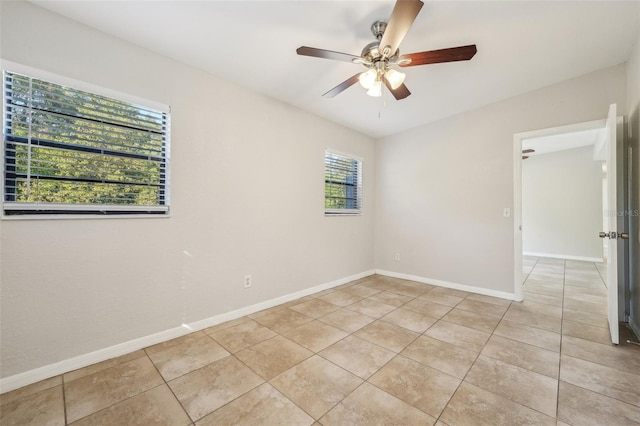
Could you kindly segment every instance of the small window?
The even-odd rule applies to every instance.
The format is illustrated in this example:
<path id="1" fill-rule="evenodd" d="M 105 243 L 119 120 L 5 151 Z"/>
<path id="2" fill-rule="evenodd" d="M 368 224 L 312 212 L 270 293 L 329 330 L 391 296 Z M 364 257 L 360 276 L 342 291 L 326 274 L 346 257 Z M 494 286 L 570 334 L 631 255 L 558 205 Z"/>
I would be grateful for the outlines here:
<path id="1" fill-rule="evenodd" d="M 361 214 L 362 192 L 362 163 L 359 159 L 343 154 L 327 150 L 325 153 L 325 215 L 348 214 Z"/>
<path id="2" fill-rule="evenodd" d="M 169 206 L 168 157 L 168 113 L 19 74 L 4 71 L 4 178 L 3 209 L 5 215 L 66 214 L 167 214 Z"/>

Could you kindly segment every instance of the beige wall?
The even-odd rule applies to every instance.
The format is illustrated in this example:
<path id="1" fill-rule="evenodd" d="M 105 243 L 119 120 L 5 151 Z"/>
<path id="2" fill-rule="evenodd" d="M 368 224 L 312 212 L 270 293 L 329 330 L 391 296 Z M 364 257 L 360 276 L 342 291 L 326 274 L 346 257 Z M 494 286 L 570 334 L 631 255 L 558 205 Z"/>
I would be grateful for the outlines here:
<path id="1" fill-rule="evenodd" d="M 603 221 L 602 190 L 602 162 L 593 160 L 594 152 L 593 146 L 585 147 L 532 156 L 522 163 L 522 236 L 524 254 L 531 253 L 553 257 L 595 259 L 602 259 L 603 251 L 602 240 L 598 237 Z"/>
<path id="2" fill-rule="evenodd" d="M 378 141 L 376 155 L 378 162 L 376 169 L 376 268 L 394 272 L 510 293 L 514 293 L 514 277 L 513 218 L 503 218 L 503 208 L 513 208 L 514 134 L 606 118 L 609 103 L 617 103 L 621 114 L 625 114 L 626 100 L 625 67 L 620 65 L 525 94 Z M 394 253 L 401 253 L 401 261 L 394 261 Z"/>
<path id="3" fill-rule="evenodd" d="M 24 2 L 2 2 L 1 56 L 5 59 L 172 106 L 171 155 L 171 218 L 147 219 L 4 220 L 1 226 L 1 377 L 5 377 L 271 299 L 374 269 L 373 234 L 374 143 L 367 137 L 186 66 L 141 49 Z M 324 217 L 324 149 L 329 147 L 364 158 L 364 214 L 359 217 Z M 247 291 L 243 287 L 243 275 L 253 274 L 253 287 Z"/>
<path id="4" fill-rule="evenodd" d="M 627 81 L 627 109 L 628 113 L 627 122 L 630 128 L 629 143 L 633 150 L 632 179 L 630 223 L 630 256 L 631 272 L 630 276 L 631 290 L 630 298 L 631 304 L 631 322 L 636 334 L 640 336 L 640 219 L 639 215 L 640 209 L 640 30 L 632 54 L 626 65 Z"/>

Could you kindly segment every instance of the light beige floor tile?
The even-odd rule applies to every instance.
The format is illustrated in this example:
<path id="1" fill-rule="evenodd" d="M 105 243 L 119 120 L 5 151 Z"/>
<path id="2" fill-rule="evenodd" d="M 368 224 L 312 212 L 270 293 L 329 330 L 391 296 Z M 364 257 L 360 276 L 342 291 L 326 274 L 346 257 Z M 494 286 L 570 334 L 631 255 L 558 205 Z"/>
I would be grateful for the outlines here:
<path id="1" fill-rule="evenodd" d="M 498 324 L 500 320 L 499 318 L 483 315 L 475 312 L 454 308 L 445 315 L 441 320 L 467 327 L 483 332 L 492 333 Z"/>
<path id="2" fill-rule="evenodd" d="M 313 320 L 313 318 L 287 308 L 284 308 L 253 319 L 267 327 L 279 333 L 287 331 L 305 324 Z"/>
<path id="3" fill-rule="evenodd" d="M 263 383 L 265 381 L 233 356 L 229 356 L 202 368 L 169 382 L 169 386 L 191 418 L 195 421 L 212 412 L 243 394 Z"/>
<path id="4" fill-rule="evenodd" d="M 380 290 L 363 285 L 356 285 L 344 290 L 344 291 L 360 297 L 361 297 L 365 298 L 382 291 Z"/>
<path id="5" fill-rule="evenodd" d="M 279 308 L 290 308 L 296 305 L 315 300 L 317 298 L 313 295 L 309 295 L 307 296 L 293 300 L 277 306 Z"/>
<path id="6" fill-rule="evenodd" d="M 413 406 L 437 418 L 440 414 L 462 380 L 449 375 L 400 355 L 392 360 L 373 376 L 369 380 L 369 382 Z"/>
<path id="7" fill-rule="evenodd" d="M 43 425 L 52 426 L 65 426 L 65 414 L 62 385 L 58 385 L 35 393 L 32 393 L 3 404 L 0 410 L 0 423 L 4 426 L 39 426 Z"/>
<path id="8" fill-rule="evenodd" d="M 203 330 L 205 333 L 210 334 L 217 332 L 221 330 L 227 329 L 251 320 L 251 318 L 247 316 L 239 318 L 221 323 Z"/>
<path id="9" fill-rule="evenodd" d="M 491 357 L 507 363 L 527 369 L 550 377 L 556 379 L 558 379 L 560 354 L 556 352 L 508 339 L 498 336 L 492 335 L 487 344 L 481 352 L 482 355 Z"/>
<path id="10" fill-rule="evenodd" d="M 354 333 L 354 335 L 385 348 L 393 351 L 397 353 L 401 351 L 415 340 L 420 334 L 386 322 L 378 320 L 366 326 Z"/>
<path id="11" fill-rule="evenodd" d="M 559 319 L 562 318 L 562 307 L 532 302 L 525 299 L 521 302 L 513 302 L 509 309 L 514 310 L 519 310 L 533 314 L 547 316 Z"/>
<path id="12" fill-rule="evenodd" d="M 611 343 L 611 336 L 608 328 L 599 327 L 583 323 L 575 322 L 568 320 L 563 320 L 562 327 L 562 334 L 587 340 L 590 340 L 598 343 L 607 344 Z"/>
<path id="13" fill-rule="evenodd" d="M 415 332 L 422 333 L 437 321 L 437 319 L 412 311 L 400 308 L 393 311 L 379 319 L 381 320 L 396 325 Z"/>
<path id="14" fill-rule="evenodd" d="M 547 285 L 539 284 L 532 284 L 528 279 L 523 286 L 523 291 L 528 293 L 532 293 L 562 298 L 564 291 L 562 284 Z"/>
<path id="15" fill-rule="evenodd" d="M 438 319 L 442 317 L 452 309 L 450 306 L 435 303 L 419 298 L 417 298 L 402 306 L 403 309 L 409 310 L 434 318 Z"/>
<path id="16" fill-rule="evenodd" d="M 586 281 L 578 280 L 566 279 L 565 281 L 565 285 L 581 287 L 593 288 L 602 289 L 604 285 L 602 281 L 600 280 Z"/>
<path id="17" fill-rule="evenodd" d="M 73 426 L 118 426 L 122 425 L 133 426 L 186 426 L 191 424 L 191 420 L 173 394 L 166 385 L 161 385 L 116 404 L 73 423 Z"/>
<path id="18" fill-rule="evenodd" d="M 474 300 L 470 300 L 467 298 L 457 305 L 456 308 L 469 311 L 475 312 L 482 315 L 500 318 L 502 317 L 508 308 L 508 306 L 501 306 L 489 303 Z"/>
<path id="19" fill-rule="evenodd" d="M 256 312 L 249 315 L 248 316 L 249 318 L 254 319 L 271 314 L 278 312 L 287 308 L 283 305 L 277 305 L 277 306 Z M 292 302 L 296 303 L 301 303 L 302 301 L 301 299 L 297 299 Z"/>
<path id="20" fill-rule="evenodd" d="M 564 296 L 566 297 L 587 296 L 592 295 L 590 296 L 602 297 L 607 298 L 607 290 L 604 285 L 600 288 L 596 288 L 580 286 L 564 285 Z M 598 303 L 600 300 L 592 300 L 592 302 Z M 581 300 L 579 298 L 575 300 Z M 588 299 L 583 301 L 589 301 Z"/>
<path id="21" fill-rule="evenodd" d="M 559 387 L 558 408 L 558 419 L 570 425 L 634 425 L 640 423 L 640 408 L 586 389 L 560 381 Z"/>
<path id="22" fill-rule="evenodd" d="M 144 350 L 148 355 L 168 349 L 175 346 L 179 346 L 184 345 L 199 339 L 207 335 L 202 331 L 197 331 L 199 332 L 190 333 L 180 337 L 173 339 L 167 341 L 162 343 L 147 347 Z"/>
<path id="23" fill-rule="evenodd" d="M 324 358 L 334 363 L 351 372 L 361 378 L 366 379 L 375 373 L 385 364 L 395 356 L 395 352 L 388 350 L 355 336 L 350 336 L 318 353 Z"/>
<path id="24" fill-rule="evenodd" d="M 622 371 L 609 367 L 576 358 L 566 355 L 562 355 L 560 373 L 560 380 L 634 405 L 640 407 L 640 375 Z"/>
<path id="25" fill-rule="evenodd" d="M 490 334 L 467 327 L 451 323 L 441 320 L 428 329 L 428 330 L 423 334 L 457 346 L 479 353 L 489 338 Z"/>
<path id="26" fill-rule="evenodd" d="M 344 425 L 389 425 L 416 426 L 433 425 L 436 419 L 413 407 L 401 400 L 367 383 L 363 383 L 361 386 L 320 419 L 320 423 L 325 426 Z"/>
<path id="27" fill-rule="evenodd" d="M 465 299 L 472 300 L 492 304 L 500 306 L 507 307 L 513 302 L 510 300 L 494 297 L 486 295 L 476 294 L 471 294 Z"/>
<path id="28" fill-rule="evenodd" d="M 567 309 L 563 309 L 563 319 L 578 322 L 609 329 L 608 328 L 608 320 L 606 316 L 602 315 L 593 314 Z"/>
<path id="29" fill-rule="evenodd" d="M 520 324 L 542 329 L 556 333 L 560 333 L 561 329 L 562 321 L 560 317 L 554 317 L 536 314 L 520 309 L 514 306 L 511 306 L 504 315 L 503 319 Z"/>
<path id="30" fill-rule="evenodd" d="M 355 332 L 357 330 L 374 321 L 375 321 L 375 318 L 368 316 L 344 308 L 318 319 L 321 321 L 349 333 Z"/>
<path id="31" fill-rule="evenodd" d="M 439 370 L 459 378 L 463 378 L 477 357 L 478 353 L 426 336 L 421 336 L 403 351 L 401 354 L 423 364 Z"/>
<path id="32" fill-rule="evenodd" d="M 557 352 L 560 352 L 560 343 L 561 337 L 559 333 L 555 333 L 506 320 L 502 320 L 494 332 L 494 334 L 502 337 L 540 347 Z"/>
<path id="33" fill-rule="evenodd" d="M 168 381 L 216 361 L 229 355 L 229 352 L 207 335 L 205 333 L 199 338 L 180 345 L 176 345 L 161 351 L 155 352 L 149 355 L 149 357 L 165 380 Z"/>
<path id="34" fill-rule="evenodd" d="M 319 356 L 315 355 L 271 380 L 271 384 L 309 414 L 318 419 L 333 407 L 361 384 L 363 380 Z"/>
<path id="35" fill-rule="evenodd" d="M 312 352 L 290 340 L 282 336 L 277 336 L 273 338 L 257 344 L 235 354 L 238 359 L 239 359 L 263 378 L 268 380 L 299 363 L 313 354 Z"/>
<path id="36" fill-rule="evenodd" d="M 607 315 L 607 305 L 603 303 L 592 303 L 579 301 L 568 298 L 565 298 L 564 303 L 564 308 L 577 311 L 600 315 Z"/>
<path id="37" fill-rule="evenodd" d="M 606 294 L 602 295 L 583 294 L 574 293 L 570 294 L 566 294 L 564 298 L 582 302 L 592 303 L 596 304 L 605 305 L 607 304 L 607 298 Z M 583 288 L 586 290 L 589 288 Z M 595 290 L 594 288 L 590 290 Z M 601 289 L 596 289 L 599 290 Z"/>
<path id="38" fill-rule="evenodd" d="M 445 294 L 464 298 L 472 294 L 468 292 L 451 288 L 437 286 L 432 288 L 431 292 L 434 293 Z"/>
<path id="39" fill-rule="evenodd" d="M 72 422 L 164 383 L 162 378 L 150 360 L 145 356 L 129 362 L 121 364 L 75 380 L 64 385 L 67 422 Z"/>
<path id="40" fill-rule="evenodd" d="M 396 309 L 394 306 L 389 305 L 371 300 L 367 299 L 364 299 L 348 306 L 344 308 L 350 310 L 375 318 L 379 318 Z"/>
<path id="41" fill-rule="evenodd" d="M 211 333 L 210 336 L 224 347 L 228 352 L 234 353 L 271 338 L 277 335 L 274 331 L 253 320 L 249 320 L 238 325 L 227 328 Z"/>
<path id="42" fill-rule="evenodd" d="M 556 417 L 556 405 L 558 381 L 547 376 L 500 361 L 496 359 L 481 355 L 474 364 L 465 378 L 465 381 L 545 414 L 551 417 Z"/>
<path id="43" fill-rule="evenodd" d="M 554 296 L 544 295 L 533 292 L 528 292 L 526 287 L 523 292 L 523 298 L 524 300 L 541 304 L 545 304 L 550 306 L 561 307 L 563 306 L 563 298 Z"/>
<path id="44" fill-rule="evenodd" d="M 348 333 L 322 322 L 316 320 L 282 334 L 294 342 L 314 352 L 318 352 L 349 335 Z"/>
<path id="45" fill-rule="evenodd" d="M 319 297 L 319 299 L 337 306 L 343 307 L 362 300 L 363 298 L 350 293 L 342 291 L 336 291 L 329 294 Z"/>
<path id="46" fill-rule="evenodd" d="M 452 307 L 456 306 L 459 303 L 464 299 L 464 297 L 456 296 L 442 293 L 431 290 L 420 296 L 419 298 L 430 302 Z"/>
<path id="47" fill-rule="evenodd" d="M 538 281 L 542 281 L 561 284 L 564 282 L 564 276 L 561 274 L 550 274 L 538 273 L 534 270 L 529 274 L 528 279 L 530 279 Z"/>
<path id="48" fill-rule="evenodd" d="M 372 300 L 392 306 L 399 307 L 412 300 L 413 298 L 408 296 L 388 291 L 383 291 L 368 297 L 371 301 Z"/>
<path id="49" fill-rule="evenodd" d="M 640 350 L 635 347 L 614 346 L 611 344 L 601 344 L 582 339 L 564 335 L 562 345 L 562 353 L 571 356 L 635 374 L 640 370 Z"/>
<path id="50" fill-rule="evenodd" d="M 392 287 L 387 291 L 389 291 L 411 297 L 418 297 L 424 294 L 433 287 L 425 284 L 417 283 L 412 284 L 414 285 L 402 284 L 396 285 Z"/>
<path id="51" fill-rule="evenodd" d="M 318 318 L 328 314 L 341 308 L 340 307 L 325 301 L 317 299 L 314 299 L 309 301 L 291 306 L 290 309 L 303 314 L 312 318 Z"/>
<path id="52" fill-rule="evenodd" d="M 307 426 L 313 424 L 314 420 L 268 383 L 265 383 L 205 417 L 196 423 L 197 426 L 271 426 L 278 425 Z"/>
<path id="53" fill-rule="evenodd" d="M 556 420 L 539 412 L 514 402 L 508 399 L 468 383 L 463 382 L 458 389 L 445 409 L 440 420 L 449 425 L 455 426 L 459 425 L 472 426 L 556 426 Z"/>
<path id="54" fill-rule="evenodd" d="M 3 406 L 8 403 L 37 393 L 60 385 L 63 383 L 62 376 L 56 376 L 51 378 L 40 381 L 33 384 L 22 387 L 6 393 L 0 394 L 0 406 Z"/>
<path id="55" fill-rule="evenodd" d="M 63 374 L 63 381 L 66 383 L 98 372 L 136 359 L 146 355 L 144 350 L 139 350 L 134 352 L 110 359 L 76 370 Z"/>

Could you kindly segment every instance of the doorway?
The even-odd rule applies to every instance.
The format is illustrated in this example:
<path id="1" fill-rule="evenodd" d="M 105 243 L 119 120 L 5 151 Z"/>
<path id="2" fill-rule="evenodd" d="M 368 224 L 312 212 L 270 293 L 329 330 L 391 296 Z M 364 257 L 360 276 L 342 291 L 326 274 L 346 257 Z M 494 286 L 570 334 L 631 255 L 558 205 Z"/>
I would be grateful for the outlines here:
<path id="1" fill-rule="evenodd" d="M 561 135 L 596 133 L 607 126 L 607 119 L 594 121 L 522 133 L 514 135 L 514 272 L 514 289 L 515 299 L 519 301 L 523 300 L 523 250 L 525 246 L 523 242 L 523 215 L 523 162 L 526 156 L 532 156 L 534 152 L 545 149 L 540 146 L 527 146 L 529 141 L 536 140 L 540 141 L 551 138 L 557 138 Z M 537 248 L 542 251 L 527 253 L 533 256 L 543 255 L 543 257 L 569 259 L 564 261 L 588 261 L 597 262 L 602 252 L 602 242 L 597 242 L 601 245 L 599 252 L 594 251 L 593 243 L 596 232 L 594 227 L 593 234 L 589 235 L 592 244 L 590 253 L 584 254 L 579 254 L 573 258 L 567 255 L 571 250 L 557 246 L 558 241 L 543 249 L 538 244 Z M 623 248 L 619 256 L 620 260 L 616 268 L 609 268 L 620 271 L 620 279 L 612 282 L 625 283 L 618 288 L 622 289 L 619 298 L 617 294 L 618 286 L 611 288 L 617 297 L 609 297 L 610 302 L 618 299 L 618 309 L 609 311 L 618 313 L 620 321 L 624 321 L 625 305 L 624 289 L 626 288 L 626 272 L 628 265 L 625 251 L 626 247 L 621 247 L 619 240 L 617 246 Z M 604 142 L 591 142 L 592 146 L 593 158 L 597 160 L 607 160 L 607 148 Z M 619 198 L 624 207 L 626 195 L 623 186 L 614 192 L 624 195 Z M 619 153 L 624 154 L 625 152 L 619 139 L 614 136 Z M 529 251 L 541 241 L 526 241 Z M 623 157 L 618 157 L 614 164 L 626 164 Z M 608 230 L 603 222 L 605 214 L 599 218 L 601 228 Z M 626 171 L 621 168 L 619 172 L 624 173 L 613 177 L 620 183 L 619 176 L 623 176 Z M 620 206 L 620 201 L 612 211 L 621 211 L 625 208 Z M 618 118 L 619 136 L 621 135 L 622 119 Z M 616 127 L 615 114 L 612 127 Z M 613 341 L 617 342 L 617 333 L 611 333 L 616 335 Z M 523 148 L 529 150 L 523 155 Z M 617 223 L 616 218 L 612 217 L 613 221 Z M 616 244 L 612 240 L 609 244 Z M 550 184 L 546 183 L 548 190 Z M 606 170 L 602 169 L 601 173 Z M 617 322 L 615 324 L 617 330 Z"/>

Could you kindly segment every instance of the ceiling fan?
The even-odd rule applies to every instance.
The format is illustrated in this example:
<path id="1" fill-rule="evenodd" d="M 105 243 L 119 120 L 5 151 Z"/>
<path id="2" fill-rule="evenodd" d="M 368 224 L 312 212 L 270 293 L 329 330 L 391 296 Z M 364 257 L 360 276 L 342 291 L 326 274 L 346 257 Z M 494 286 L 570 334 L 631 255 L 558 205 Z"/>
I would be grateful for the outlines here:
<path id="1" fill-rule="evenodd" d="M 469 60 L 477 53 L 476 45 L 470 45 L 401 55 L 398 48 L 423 6 L 423 2 L 419 0 L 397 0 L 388 23 L 383 21 L 377 21 L 372 24 L 371 31 L 377 40 L 366 45 L 359 56 L 304 46 L 297 49 L 297 54 L 307 56 L 351 62 L 365 66 L 368 70 L 354 75 L 322 95 L 331 98 L 358 82 L 367 90 L 367 94 L 374 97 L 382 96 L 382 85 L 384 84 L 396 99 L 400 100 L 408 97 L 411 93 L 404 83 L 405 74 L 396 70 L 390 66 L 406 67 L 438 63 Z"/>

